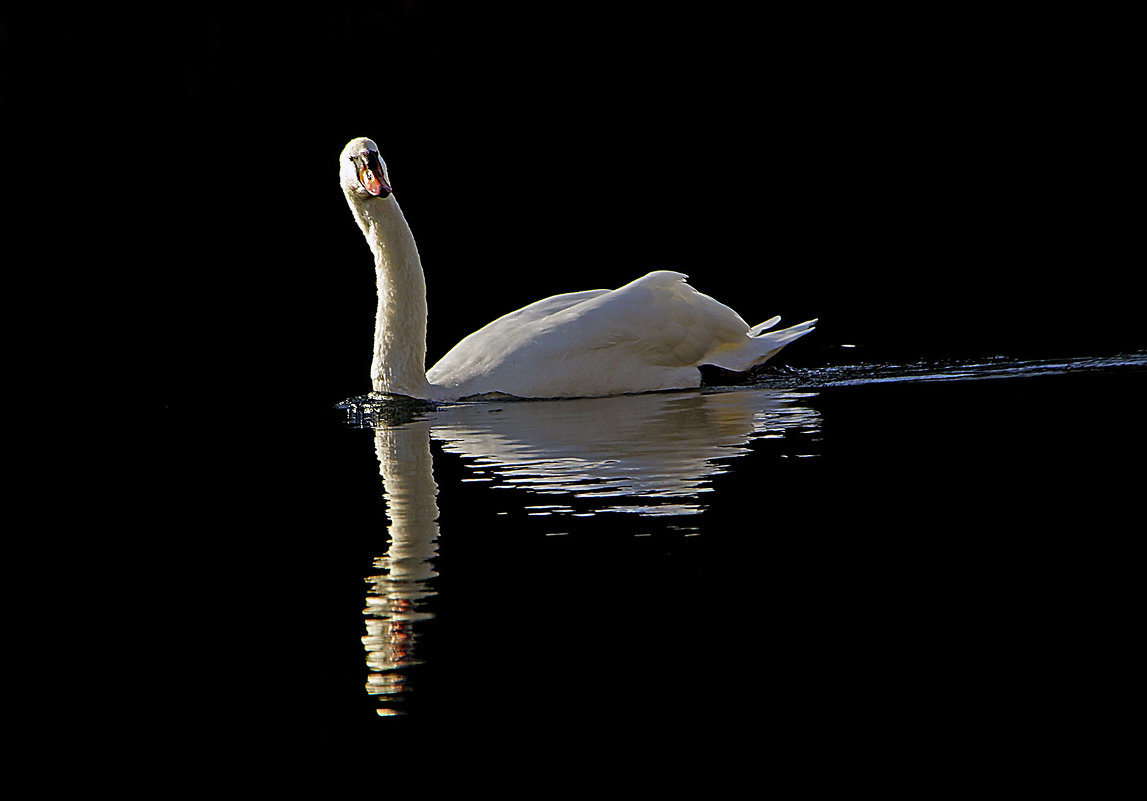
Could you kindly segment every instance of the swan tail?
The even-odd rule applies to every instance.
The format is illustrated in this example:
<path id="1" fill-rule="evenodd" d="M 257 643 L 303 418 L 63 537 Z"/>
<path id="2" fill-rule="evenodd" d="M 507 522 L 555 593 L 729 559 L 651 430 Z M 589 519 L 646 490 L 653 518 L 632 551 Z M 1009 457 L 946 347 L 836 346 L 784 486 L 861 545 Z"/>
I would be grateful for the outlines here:
<path id="1" fill-rule="evenodd" d="M 768 360 L 788 344 L 804 336 L 813 330 L 818 319 L 812 319 L 782 330 L 761 334 L 752 338 L 754 342 L 760 343 L 764 351 L 762 356 L 754 362 L 754 366 Z"/>
<path id="2" fill-rule="evenodd" d="M 767 361 L 787 345 L 814 330 L 817 319 L 810 320 L 778 331 L 767 331 L 779 321 L 780 317 L 775 317 L 749 329 L 747 341 L 733 345 L 727 345 L 719 349 L 705 360 L 706 364 L 737 372 L 745 372 Z"/>
<path id="3" fill-rule="evenodd" d="M 781 316 L 777 315 L 751 328 L 748 334 L 751 337 L 757 337 L 764 331 L 773 327 L 781 320 Z"/>

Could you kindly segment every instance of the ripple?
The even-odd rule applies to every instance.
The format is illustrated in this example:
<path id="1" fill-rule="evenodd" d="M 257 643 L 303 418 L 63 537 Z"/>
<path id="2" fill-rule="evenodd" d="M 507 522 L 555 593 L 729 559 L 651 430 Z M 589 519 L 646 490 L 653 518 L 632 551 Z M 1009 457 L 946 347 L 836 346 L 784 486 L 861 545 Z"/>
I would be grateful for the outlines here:
<path id="1" fill-rule="evenodd" d="M 987 380 L 992 379 L 1025 378 L 1083 373 L 1117 372 L 1147 369 L 1147 353 L 1132 353 L 1113 356 L 1023 360 L 1000 356 L 983 359 L 942 361 L 921 361 L 902 364 L 894 363 L 881 363 L 827 366 L 814 368 L 797 368 L 783 367 L 762 373 L 754 382 L 754 386 L 791 390 L 812 390 L 830 387 L 855 386 L 890 383 L 910 383 Z"/>

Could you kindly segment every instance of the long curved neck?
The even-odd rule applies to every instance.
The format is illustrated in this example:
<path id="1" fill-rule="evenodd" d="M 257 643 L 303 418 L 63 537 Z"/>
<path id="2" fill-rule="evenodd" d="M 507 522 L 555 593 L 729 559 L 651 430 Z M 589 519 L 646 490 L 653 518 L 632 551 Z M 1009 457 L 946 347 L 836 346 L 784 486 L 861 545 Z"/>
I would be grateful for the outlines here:
<path id="1" fill-rule="evenodd" d="M 351 202 L 351 208 L 374 256 L 378 295 L 378 303 L 371 377 L 374 391 L 426 399 L 430 391 L 425 372 L 427 311 L 425 279 L 413 235 L 394 197 Z"/>

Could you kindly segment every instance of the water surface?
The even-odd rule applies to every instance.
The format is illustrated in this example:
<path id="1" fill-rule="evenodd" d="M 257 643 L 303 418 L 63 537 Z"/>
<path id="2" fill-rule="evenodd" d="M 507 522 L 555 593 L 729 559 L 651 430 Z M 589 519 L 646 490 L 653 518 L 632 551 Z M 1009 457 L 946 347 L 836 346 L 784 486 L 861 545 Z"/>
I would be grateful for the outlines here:
<path id="1" fill-rule="evenodd" d="M 605 715 L 665 714 L 704 695 L 718 708 L 735 702 L 757 710 L 777 688 L 759 684 L 746 662 L 759 643 L 787 681 L 803 683 L 847 656 L 837 648 L 860 648 L 890 671 L 896 658 L 939 658 L 937 636 L 953 638 L 948 661 L 903 679 L 908 687 L 970 658 L 966 627 L 980 619 L 984 643 L 998 638 L 997 621 L 1015 614 L 1015 596 L 1044 588 L 1042 572 L 999 583 L 1000 571 L 1058 561 L 1064 533 L 1049 526 L 1067 525 L 1080 564 L 1094 557 L 1087 532 L 1127 502 L 1125 476 L 1111 458 L 1118 446 L 1096 431 L 1096 423 L 1134 437 L 1143 429 L 1118 393 L 1141 391 L 1147 355 L 1132 354 L 1109 358 L 1025 361 L 999 358 L 938 364 L 856 365 L 773 371 L 749 386 L 595 399 L 461 403 L 435 407 L 383 398 L 358 398 L 343 404 L 350 426 L 371 433 L 386 504 L 387 542 L 374 557 L 366 597 L 366 686 L 379 716 L 402 714 L 440 719 L 484 709 L 521 712 L 539 702 L 568 711 L 575 707 Z M 817 697 L 842 702 L 838 687 Z M 846 685 L 867 671 L 842 673 Z M 996 615 L 984 618 L 988 596 Z"/>

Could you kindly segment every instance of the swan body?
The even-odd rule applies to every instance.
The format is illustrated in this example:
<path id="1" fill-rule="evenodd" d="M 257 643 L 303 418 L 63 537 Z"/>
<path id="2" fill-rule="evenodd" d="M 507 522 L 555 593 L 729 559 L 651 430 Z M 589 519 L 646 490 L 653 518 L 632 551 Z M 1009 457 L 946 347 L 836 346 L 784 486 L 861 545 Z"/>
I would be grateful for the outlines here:
<path id="1" fill-rule="evenodd" d="M 441 402 L 496 393 L 524 398 L 597 396 L 700 387 L 702 364 L 742 372 L 766 361 L 784 346 L 812 330 L 815 320 L 777 331 L 769 330 L 780 321 L 778 316 L 751 328 L 735 311 L 686 284 L 685 274 L 656 270 L 616 290 L 599 289 L 558 295 L 541 300 L 497 319 L 462 340 L 426 372 L 426 283 L 412 234 L 390 188 L 389 179 L 375 143 L 363 137 L 348 143 L 340 159 L 342 190 L 374 256 L 379 299 L 371 375 L 373 391 Z"/>

